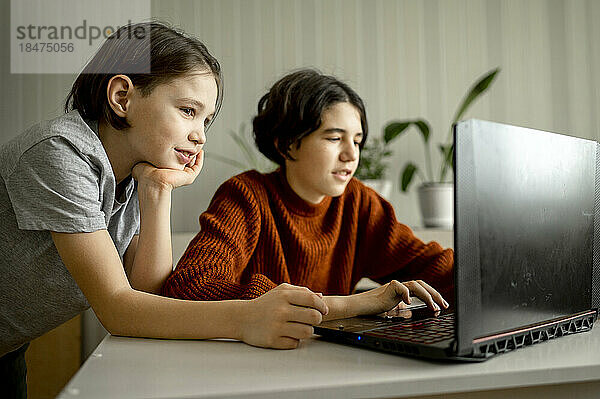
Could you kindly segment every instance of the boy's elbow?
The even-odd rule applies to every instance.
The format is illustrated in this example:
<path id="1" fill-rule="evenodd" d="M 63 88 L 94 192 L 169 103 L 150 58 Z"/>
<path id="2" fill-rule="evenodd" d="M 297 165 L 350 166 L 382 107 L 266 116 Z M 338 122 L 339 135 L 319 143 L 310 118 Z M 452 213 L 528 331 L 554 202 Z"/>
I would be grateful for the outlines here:
<path id="1" fill-rule="evenodd" d="M 129 318 L 119 317 L 121 315 L 116 315 L 113 317 L 109 317 L 104 319 L 98 318 L 103 326 L 111 335 L 118 336 L 124 336 L 133 337 L 140 336 L 138 331 L 133 324 Z"/>
<path id="2" fill-rule="evenodd" d="M 127 336 L 126 326 L 122 323 L 119 323 L 115 317 L 102 317 L 98 315 L 98 319 L 102 325 L 108 332 L 109 334 L 117 336 Z"/>
<path id="3" fill-rule="evenodd" d="M 109 300 L 109 306 L 98 306 L 93 309 L 98 319 L 103 326 L 111 335 L 128 336 L 132 336 L 132 326 L 130 309 L 132 309 L 131 302 L 129 299 L 131 294 L 135 292 L 133 288 L 127 287 L 126 289 L 122 290 L 118 293 L 114 293 Z"/>
<path id="4" fill-rule="evenodd" d="M 148 293 L 157 295 L 161 295 L 162 284 L 156 284 L 152 285 L 137 283 L 139 284 L 136 284 L 132 282 L 131 284 L 131 288 L 136 291 Z"/>
<path id="5" fill-rule="evenodd" d="M 135 290 L 153 294 L 160 295 L 162 288 L 171 277 L 173 273 L 171 265 L 163 270 L 157 270 L 152 273 L 145 272 L 142 270 L 134 270 L 128 277 L 129 285 Z"/>
<path id="6" fill-rule="evenodd" d="M 128 334 L 123 330 L 114 325 L 104 325 L 103 323 L 104 328 L 107 330 L 110 335 L 117 336 L 128 336 Z"/>

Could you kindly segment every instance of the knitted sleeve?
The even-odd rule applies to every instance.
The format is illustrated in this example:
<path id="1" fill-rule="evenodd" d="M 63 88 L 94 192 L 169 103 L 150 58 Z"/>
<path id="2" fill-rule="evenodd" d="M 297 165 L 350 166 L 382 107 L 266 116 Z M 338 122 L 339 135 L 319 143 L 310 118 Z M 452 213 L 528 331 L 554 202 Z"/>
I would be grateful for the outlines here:
<path id="1" fill-rule="evenodd" d="M 392 205 L 367 187 L 363 186 L 358 243 L 358 265 L 362 276 L 370 278 L 380 283 L 386 283 L 393 279 L 404 281 L 421 279 L 436 289 L 448 300 L 453 299 L 453 275 L 454 255 L 451 249 L 444 249 L 436 242 L 425 243 L 416 237 L 409 227 L 397 221 Z"/>
<path id="2" fill-rule="evenodd" d="M 261 224 L 260 207 L 250 189 L 239 176 L 227 181 L 218 189 L 209 206 L 208 210 L 200 216 L 200 231 L 191 242 L 173 272 L 166 281 L 162 290 L 163 295 L 182 299 L 205 300 L 250 299 L 260 296 L 276 286 L 272 281 L 262 274 L 254 274 L 244 277 L 244 271 L 256 247 L 260 233 Z"/>

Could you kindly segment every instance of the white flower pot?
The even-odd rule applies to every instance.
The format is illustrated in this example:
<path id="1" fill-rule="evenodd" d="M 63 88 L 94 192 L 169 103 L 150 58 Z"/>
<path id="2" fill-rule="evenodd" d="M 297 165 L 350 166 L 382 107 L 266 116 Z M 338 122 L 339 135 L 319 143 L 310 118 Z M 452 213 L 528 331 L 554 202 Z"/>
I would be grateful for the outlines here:
<path id="1" fill-rule="evenodd" d="M 425 227 L 435 227 L 440 228 L 453 229 L 454 213 L 454 187 L 452 183 L 425 183 L 418 188 L 418 194 L 419 202 L 423 223 Z"/>
<path id="2" fill-rule="evenodd" d="M 380 194 L 384 198 L 389 201 L 390 196 L 392 188 L 392 181 L 384 179 L 367 179 L 365 180 L 361 180 L 365 185 L 371 188 Z"/>

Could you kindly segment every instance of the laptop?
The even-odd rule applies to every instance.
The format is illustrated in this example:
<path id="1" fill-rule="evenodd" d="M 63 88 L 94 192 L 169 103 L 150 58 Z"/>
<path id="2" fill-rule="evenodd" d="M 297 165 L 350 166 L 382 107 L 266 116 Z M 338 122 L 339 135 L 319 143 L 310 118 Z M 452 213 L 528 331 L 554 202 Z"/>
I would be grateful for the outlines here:
<path id="1" fill-rule="evenodd" d="M 498 354 L 572 334 L 591 330 L 597 317 L 600 300 L 600 145 L 594 141 L 532 129 L 479 120 L 467 120 L 454 125 L 455 209 L 454 239 L 455 255 L 455 297 L 450 309 L 435 315 L 424 307 L 399 312 L 395 317 L 363 317 L 326 321 L 315 327 L 315 333 L 327 340 L 396 354 L 436 359 L 467 361 L 482 361 Z"/>

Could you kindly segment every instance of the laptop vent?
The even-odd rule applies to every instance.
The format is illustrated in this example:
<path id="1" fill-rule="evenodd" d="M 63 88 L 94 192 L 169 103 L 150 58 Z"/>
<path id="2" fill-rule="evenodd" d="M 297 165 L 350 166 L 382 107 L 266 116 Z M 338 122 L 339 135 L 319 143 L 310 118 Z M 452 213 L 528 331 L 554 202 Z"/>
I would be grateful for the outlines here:
<path id="1" fill-rule="evenodd" d="M 382 341 L 382 346 L 384 350 L 403 354 L 414 355 L 418 355 L 421 353 L 417 347 L 409 345 L 403 345 L 399 343 L 390 342 L 386 341 Z"/>
<path id="2" fill-rule="evenodd" d="M 510 351 L 521 347 L 535 344 L 566 335 L 587 331 L 591 329 L 593 325 L 595 317 L 587 315 L 584 318 L 571 320 L 556 324 L 548 327 L 544 327 L 514 335 L 510 337 L 505 337 L 494 340 L 488 341 L 484 344 L 476 346 L 474 356 L 482 356 L 489 357 L 493 355 Z"/>

